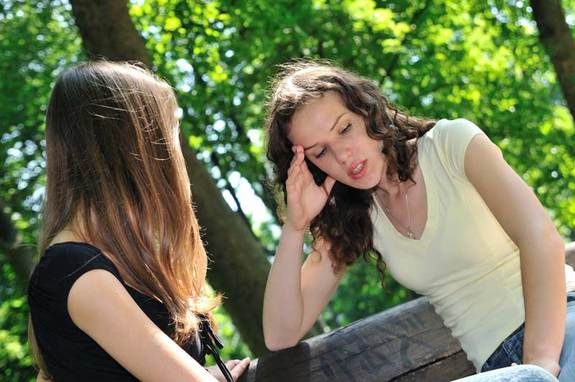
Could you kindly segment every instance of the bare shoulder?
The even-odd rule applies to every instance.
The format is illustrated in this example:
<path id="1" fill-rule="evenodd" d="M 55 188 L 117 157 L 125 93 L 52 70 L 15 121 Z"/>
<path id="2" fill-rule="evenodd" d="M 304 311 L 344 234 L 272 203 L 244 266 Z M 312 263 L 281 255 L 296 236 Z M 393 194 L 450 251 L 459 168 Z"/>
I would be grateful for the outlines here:
<path id="1" fill-rule="evenodd" d="M 215 380 L 194 359 L 181 348 L 149 318 L 133 299 L 121 282 L 108 270 L 96 269 L 87 272 L 78 278 L 73 285 L 68 296 L 68 309 L 73 322 L 104 349 L 110 355 L 132 374 L 141 380 L 148 381 L 172 380 L 177 381 L 211 381 Z"/>
<path id="2" fill-rule="evenodd" d="M 482 134 L 474 137 L 469 144 L 465 156 L 465 171 L 468 178 L 498 221 L 513 241 L 518 245 L 523 242 L 528 242 L 535 237 L 537 232 L 544 232 L 555 236 L 555 228 L 545 210 L 531 189 L 504 159 L 501 151 L 487 136 Z"/>
<path id="3" fill-rule="evenodd" d="M 477 134 L 470 141 L 466 149 L 464 160 L 465 175 L 473 182 L 474 178 L 485 176 L 496 167 L 508 167 L 500 149 L 496 144 L 492 142 L 488 136 L 484 134 Z"/>
<path id="4" fill-rule="evenodd" d="M 68 297 L 68 309 L 71 317 L 75 324 L 81 328 L 84 326 L 83 319 L 93 317 L 92 315 L 103 311 L 105 312 L 118 304 L 135 303 L 123 285 L 113 274 L 106 270 L 102 269 L 95 269 L 85 273 L 77 279 L 71 288 Z"/>

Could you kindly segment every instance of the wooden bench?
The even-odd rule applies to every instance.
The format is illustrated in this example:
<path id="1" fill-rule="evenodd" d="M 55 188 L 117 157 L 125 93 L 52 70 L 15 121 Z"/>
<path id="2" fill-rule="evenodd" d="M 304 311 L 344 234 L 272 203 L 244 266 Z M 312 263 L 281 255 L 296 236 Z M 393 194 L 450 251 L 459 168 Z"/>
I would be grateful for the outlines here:
<path id="1" fill-rule="evenodd" d="M 431 306 L 425 298 L 419 298 L 383 312 L 363 319 L 328 333 L 305 340 L 293 348 L 267 354 L 251 363 L 249 370 L 241 377 L 240 382 L 284 381 L 297 382 L 325 382 L 344 381 L 348 382 L 417 381 L 431 381 L 435 382 L 448 381 L 475 373 L 474 368 L 461 349 L 457 340 L 453 338 Z M 575 242 L 567 244 L 567 263 L 575 266 Z"/>

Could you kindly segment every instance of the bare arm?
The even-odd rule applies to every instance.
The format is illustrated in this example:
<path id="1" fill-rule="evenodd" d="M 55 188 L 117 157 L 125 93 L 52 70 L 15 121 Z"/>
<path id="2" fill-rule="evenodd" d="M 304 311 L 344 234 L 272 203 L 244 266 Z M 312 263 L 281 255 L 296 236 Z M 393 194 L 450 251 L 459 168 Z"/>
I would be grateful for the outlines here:
<path id="1" fill-rule="evenodd" d="M 558 362 L 563 342 L 566 308 L 565 303 L 566 299 L 564 265 L 565 261 L 564 244 L 547 213 L 531 190 L 504 160 L 499 149 L 485 135 L 481 134 L 474 137 L 468 146 L 465 157 L 465 172 L 503 228 L 518 247 L 520 251 L 522 282 L 525 307 L 525 335 L 523 349 L 523 362 L 536 364 L 545 368 L 555 375 L 559 372 Z"/>
<path id="2" fill-rule="evenodd" d="M 325 246 L 321 246 L 317 251 L 313 251 L 302 265 L 302 249 L 304 232 L 296 231 L 289 227 L 284 226 L 280 242 L 272 268 L 269 274 L 264 298 L 263 327 L 266 346 L 273 351 L 293 346 L 308 332 L 335 291 L 343 273 L 335 275 Z"/>
<path id="3" fill-rule="evenodd" d="M 104 270 L 92 270 L 81 276 L 73 285 L 68 296 L 68 309 L 73 322 L 100 345 L 111 356 L 141 381 L 217 381 L 206 370 L 155 325 L 137 305 L 120 282 L 110 273 Z"/>
<path id="4" fill-rule="evenodd" d="M 295 155 L 289 170 L 286 184 L 287 194 L 287 208 L 288 214 L 272 268 L 269 274 L 264 298 L 263 325 L 266 346 L 272 351 L 293 346 L 307 333 L 335 291 L 342 275 L 334 274 L 326 243 L 317 242 L 318 248 L 313 251 L 302 266 L 302 253 L 305 232 L 310 222 L 321 210 L 325 204 L 335 181 L 329 177 L 321 187 L 316 185 L 304 161 L 303 147 L 299 146 L 294 148 Z"/>

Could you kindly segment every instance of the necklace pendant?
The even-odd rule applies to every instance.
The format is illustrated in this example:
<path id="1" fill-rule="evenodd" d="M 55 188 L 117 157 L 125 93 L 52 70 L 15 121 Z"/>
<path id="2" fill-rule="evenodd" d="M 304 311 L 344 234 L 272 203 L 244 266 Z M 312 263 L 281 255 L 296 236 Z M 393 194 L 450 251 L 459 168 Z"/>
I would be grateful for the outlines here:
<path id="1" fill-rule="evenodd" d="M 407 233 L 408 238 L 413 239 L 415 238 L 415 235 L 409 228 L 406 233 Z"/>

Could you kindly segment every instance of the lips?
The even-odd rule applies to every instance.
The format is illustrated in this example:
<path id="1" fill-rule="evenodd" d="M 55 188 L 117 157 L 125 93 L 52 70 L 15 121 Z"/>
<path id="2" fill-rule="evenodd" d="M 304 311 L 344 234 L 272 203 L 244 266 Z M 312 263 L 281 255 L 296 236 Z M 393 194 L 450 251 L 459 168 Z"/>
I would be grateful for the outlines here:
<path id="1" fill-rule="evenodd" d="M 363 160 L 363 161 L 355 163 L 354 165 L 348 168 L 347 175 L 351 178 L 355 180 L 360 179 L 366 172 L 367 168 L 366 164 L 367 160 Z"/>

